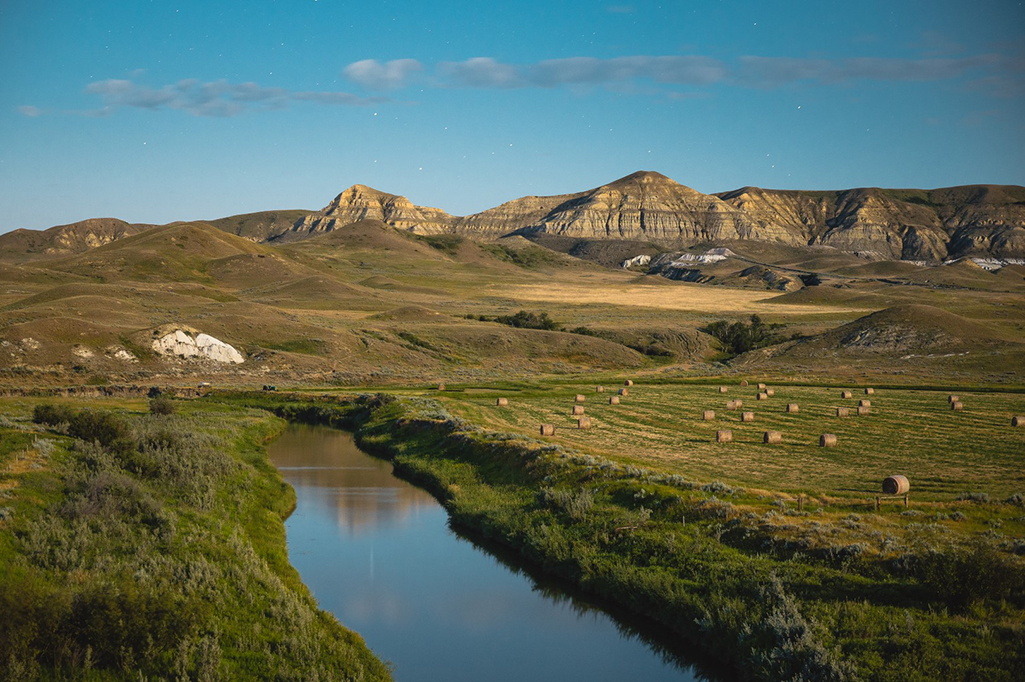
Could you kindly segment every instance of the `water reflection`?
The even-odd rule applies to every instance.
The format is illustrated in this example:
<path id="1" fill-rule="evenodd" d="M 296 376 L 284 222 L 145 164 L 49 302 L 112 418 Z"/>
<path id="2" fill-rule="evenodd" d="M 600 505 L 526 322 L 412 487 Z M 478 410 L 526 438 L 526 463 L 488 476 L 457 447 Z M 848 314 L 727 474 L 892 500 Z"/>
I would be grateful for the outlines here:
<path id="1" fill-rule="evenodd" d="M 428 494 L 391 475 L 391 465 L 359 452 L 349 434 L 324 428 L 293 426 L 269 447 L 272 460 L 298 492 L 297 509 L 287 522 L 289 556 L 322 607 L 334 613 L 343 623 L 361 633 L 377 655 L 394 663 L 397 680 L 692 680 L 706 677 L 682 662 L 673 639 L 660 637 L 657 629 L 621 613 L 618 622 L 581 595 L 560 589 L 557 584 L 517 563 L 516 555 L 495 547 L 484 548 L 451 532 L 446 511 Z"/>

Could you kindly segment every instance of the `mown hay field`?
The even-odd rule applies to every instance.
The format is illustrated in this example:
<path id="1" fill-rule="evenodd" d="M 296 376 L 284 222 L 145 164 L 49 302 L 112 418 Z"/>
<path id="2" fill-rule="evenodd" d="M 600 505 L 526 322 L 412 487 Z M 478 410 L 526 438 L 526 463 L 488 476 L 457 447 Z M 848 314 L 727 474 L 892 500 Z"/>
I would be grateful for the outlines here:
<path id="1" fill-rule="evenodd" d="M 945 391 L 879 389 L 871 396 L 856 388 L 852 399 L 841 399 L 841 389 L 805 386 L 775 386 L 774 397 L 758 401 L 756 384 L 743 388 L 731 383 L 727 394 L 719 394 L 717 385 L 635 385 L 617 406 L 608 404 L 609 392 L 596 394 L 594 386 L 560 385 L 547 390 L 463 391 L 449 389 L 438 396 L 454 414 L 495 430 L 519 432 L 537 437 L 540 423 L 554 424 L 557 432 L 548 440 L 580 451 L 680 475 L 701 483 L 715 480 L 772 491 L 858 497 L 880 495 L 883 478 L 899 473 L 909 477 L 913 499 L 948 501 L 965 492 L 982 492 L 998 500 L 1025 490 L 1025 428 L 1011 426 L 1012 415 L 1025 415 L 1025 394 L 957 392 L 965 406 L 961 412 L 951 411 Z M 592 429 L 577 431 L 572 409 L 576 393 L 584 393 Z M 836 434 L 839 444 L 829 448 L 819 447 L 820 434 Z M 765 431 L 781 432 L 782 444 L 763 444 Z M 717 430 L 732 430 L 732 443 L 716 444 Z M 871 400 L 870 415 L 857 416 L 860 399 Z M 851 417 L 837 418 L 836 407 L 850 407 Z M 742 399 L 742 409 L 727 410 L 727 401 Z M 754 411 L 754 422 L 740 422 L 743 411 Z M 715 419 L 702 421 L 703 410 L 715 410 Z M 495 406 L 498 395 L 509 398 L 509 406 Z M 786 413 L 788 402 L 800 405 L 798 413 Z"/>

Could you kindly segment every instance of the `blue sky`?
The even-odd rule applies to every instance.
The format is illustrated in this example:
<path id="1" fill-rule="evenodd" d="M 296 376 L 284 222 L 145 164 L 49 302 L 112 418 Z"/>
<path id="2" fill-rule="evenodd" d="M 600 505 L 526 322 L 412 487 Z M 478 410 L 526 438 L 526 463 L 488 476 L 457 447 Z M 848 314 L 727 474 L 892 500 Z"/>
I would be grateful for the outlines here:
<path id="1" fill-rule="evenodd" d="M 934 187 L 974 183 L 1025 184 L 1025 9 L 1021 2 L 764 2 L 436 2 L 349 2 L 321 0 L 189 2 L 0 0 L 0 232 L 19 227 L 40 228 L 102 215 L 155 223 L 281 208 L 320 208 L 349 184 L 363 183 L 462 215 L 526 194 L 554 194 L 588 189 L 640 169 L 655 170 L 706 193 L 751 185 L 776 188 L 833 189 L 859 186 Z"/>

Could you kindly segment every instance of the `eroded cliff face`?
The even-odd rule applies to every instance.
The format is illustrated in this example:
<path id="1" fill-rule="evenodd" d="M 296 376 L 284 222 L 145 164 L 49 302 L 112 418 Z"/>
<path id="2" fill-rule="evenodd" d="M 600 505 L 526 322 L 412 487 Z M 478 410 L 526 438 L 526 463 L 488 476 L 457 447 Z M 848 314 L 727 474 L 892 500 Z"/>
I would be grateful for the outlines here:
<path id="1" fill-rule="evenodd" d="M 455 226 L 456 233 L 471 237 L 478 236 L 488 238 L 496 238 L 539 223 L 558 206 L 579 198 L 586 193 L 546 196 L 528 196 L 504 203 L 492 209 L 458 219 Z"/>
<path id="2" fill-rule="evenodd" d="M 425 235 L 452 232 L 453 217 L 439 209 L 416 206 L 405 197 L 382 192 L 366 186 L 357 184 L 340 193 L 330 204 L 321 211 L 298 220 L 293 226 L 291 232 L 298 236 L 330 231 L 366 219 L 378 220 L 399 229 Z"/>
<path id="3" fill-rule="evenodd" d="M 27 257 L 51 255 L 77 254 L 138 233 L 153 226 L 145 225 L 134 225 L 118 219 L 110 218 L 96 218 L 65 225 L 56 226 L 42 231 L 19 229 L 0 236 L 0 248 L 11 253 L 21 253 Z"/>

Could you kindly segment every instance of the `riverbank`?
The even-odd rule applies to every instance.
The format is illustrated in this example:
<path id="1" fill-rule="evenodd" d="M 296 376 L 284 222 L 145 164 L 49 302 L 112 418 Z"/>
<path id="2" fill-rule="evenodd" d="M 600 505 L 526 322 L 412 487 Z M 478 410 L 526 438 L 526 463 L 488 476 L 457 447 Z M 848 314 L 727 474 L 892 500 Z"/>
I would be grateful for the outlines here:
<path id="1" fill-rule="evenodd" d="M 965 543 L 940 536 L 923 524 L 922 536 L 930 541 L 908 548 L 902 562 L 887 564 L 869 559 L 851 547 L 823 555 L 805 555 L 799 546 L 773 542 L 743 491 L 721 483 L 699 485 L 681 478 L 568 451 L 524 436 L 489 432 L 449 415 L 433 400 L 373 396 L 342 399 L 250 394 L 218 397 L 230 403 L 264 407 L 289 420 L 354 428 L 360 448 L 391 460 L 397 472 L 427 488 L 444 503 L 454 522 L 517 551 L 527 560 L 592 592 L 654 619 L 673 632 L 698 644 L 748 679 L 1019 680 L 1025 665 L 1024 595 L 1021 564 L 981 535 Z M 815 512 L 779 509 L 794 516 Z M 852 513 L 842 523 L 860 524 Z"/>
<path id="2" fill-rule="evenodd" d="M 391 674 L 358 637 L 320 609 L 288 560 L 283 522 L 295 506 L 295 494 L 268 460 L 264 444 L 282 430 L 286 423 L 262 410 L 246 410 L 207 401 L 175 401 L 176 415 L 149 414 L 145 400 L 101 401 L 82 411 L 82 401 L 55 403 L 57 410 L 32 412 L 45 401 L 9 398 L 0 403 L 0 499 L 0 652 L 0 674 L 6 679 L 136 679 L 143 677 L 204 679 L 387 680 Z"/>

